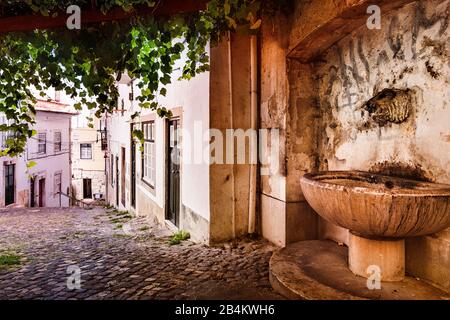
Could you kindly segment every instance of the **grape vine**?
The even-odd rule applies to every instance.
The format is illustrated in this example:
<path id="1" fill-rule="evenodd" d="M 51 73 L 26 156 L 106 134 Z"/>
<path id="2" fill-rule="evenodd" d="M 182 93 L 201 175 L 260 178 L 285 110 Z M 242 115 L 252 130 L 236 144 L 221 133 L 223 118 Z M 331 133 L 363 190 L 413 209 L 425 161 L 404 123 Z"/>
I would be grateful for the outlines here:
<path id="1" fill-rule="evenodd" d="M 140 107 L 154 110 L 162 117 L 170 115 L 170 111 L 156 101 L 157 95 L 167 95 L 167 85 L 171 83 L 174 67 L 184 53 L 187 58 L 182 71 L 181 79 L 190 79 L 198 74 L 209 70 L 209 59 L 206 49 L 209 42 L 214 45 L 226 31 L 256 33 L 261 25 L 261 17 L 266 12 L 273 12 L 289 1 L 263 0 L 210 0 L 205 11 L 167 17 L 137 16 L 126 21 L 114 21 L 84 26 L 80 30 L 56 29 L 4 34 L 0 36 L 0 113 L 4 113 L 9 122 L 0 125 L 0 132 L 10 132 L 0 155 L 16 156 L 23 153 L 27 140 L 35 134 L 31 127 L 34 123 L 36 99 L 30 89 L 34 86 L 44 97 L 44 91 L 50 87 L 60 90 L 79 101 L 74 107 L 79 110 L 85 107 L 94 111 L 97 118 L 106 112 L 112 112 L 117 103 L 119 95 L 115 82 L 126 72 L 132 78 L 139 78 L 140 95 L 137 99 Z M 46 0 L 5 0 L 1 7 L 3 15 L 19 15 L 30 12 L 53 17 L 73 3 L 84 7 L 92 1 Z M 140 0 L 96 0 L 96 6 L 106 13 L 113 8 L 120 7 L 127 11 L 133 10 L 138 4 L 153 7 L 162 1 Z"/>

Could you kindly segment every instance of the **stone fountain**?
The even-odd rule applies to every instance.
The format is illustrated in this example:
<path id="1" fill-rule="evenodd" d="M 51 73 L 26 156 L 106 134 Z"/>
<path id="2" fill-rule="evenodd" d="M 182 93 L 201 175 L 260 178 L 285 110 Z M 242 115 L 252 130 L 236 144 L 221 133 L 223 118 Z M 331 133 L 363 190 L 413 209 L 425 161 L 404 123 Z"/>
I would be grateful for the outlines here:
<path id="1" fill-rule="evenodd" d="M 326 220 L 337 225 L 350 230 L 349 247 L 349 269 L 358 276 L 368 277 L 371 265 L 380 269 L 382 281 L 402 281 L 405 276 L 405 238 L 432 234 L 440 231 L 450 226 L 450 185 L 430 183 L 357 171 L 332 171 L 305 175 L 301 179 L 301 187 L 307 201 L 316 212 Z"/>
<path id="2" fill-rule="evenodd" d="M 450 186 L 358 171 L 331 171 L 307 174 L 301 178 L 301 185 L 304 196 L 312 208 L 322 217 L 329 222 L 349 230 L 348 248 L 331 240 L 324 239 L 306 240 L 292 243 L 274 253 L 270 261 L 270 282 L 275 290 L 292 299 L 378 299 L 396 300 L 423 299 L 450 299 L 450 293 L 419 279 L 405 275 L 405 238 L 433 234 L 450 226 Z"/>

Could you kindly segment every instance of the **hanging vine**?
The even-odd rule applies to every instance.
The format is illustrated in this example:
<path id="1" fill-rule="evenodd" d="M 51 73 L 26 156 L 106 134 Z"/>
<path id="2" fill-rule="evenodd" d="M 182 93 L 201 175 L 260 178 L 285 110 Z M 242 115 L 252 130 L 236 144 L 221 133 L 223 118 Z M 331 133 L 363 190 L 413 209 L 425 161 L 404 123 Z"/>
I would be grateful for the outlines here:
<path id="1" fill-rule="evenodd" d="M 32 137 L 35 133 L 31 128 L 34 123 L 36 98 L 31 91 L 32 87 L 36 88 L 44 98 L 46 89 L 50 87 L 60 90 L 79 101 L 74 107 L 80 111 L 85 105 L 99 117 L 106 112 L 112 112 L 116 105 L 119 95 L 115 82 L 126 72 L 132 78 L 139 78 L 140 95 L 137 99 L 140 107 L 154 110 L 162 117 L 169 115 L 170 111 L 157 103 L 156 96 L 167 94 L 167 85 L 171 83 L 174 67 L 183 54 L 187 55 L 180 79 L 190 79 L 198 74 L 209 70 L 209 59 L 206 49 L 209 42 L 215 44 L 226 31 L 257 32 L 261 25 L 261 16 L 266 12 L 273 12 L 290 1 L 262 0 L 210 0 L 206 10 L 194 13 L 161 18 L 149 17 L 136 17 L 126 21 L 115 21 L 86 26 L 82 26 L 81 30 L 40 30 L 24 33 L 11 33 L 0 36 L 0 113 L 4 113 L 8 121 L 0 126 L 0 132 L 10 132 L 0 155 L 18 156 L 23 152 L 28 138 Z M 71 4 L 78 4 L 84 6 L 92 1 L 25 0 L 27 1 L 7 0 L 2 2 L 3 15 L 18 15 L 31 11 L 44 16 L 54 16 Z M 133 10 L 136 5 L 156 6 L 158 1 L 142 0 L 96 0 L 96 5 L 105 13 L 118 6 L 127 11 Z"/>

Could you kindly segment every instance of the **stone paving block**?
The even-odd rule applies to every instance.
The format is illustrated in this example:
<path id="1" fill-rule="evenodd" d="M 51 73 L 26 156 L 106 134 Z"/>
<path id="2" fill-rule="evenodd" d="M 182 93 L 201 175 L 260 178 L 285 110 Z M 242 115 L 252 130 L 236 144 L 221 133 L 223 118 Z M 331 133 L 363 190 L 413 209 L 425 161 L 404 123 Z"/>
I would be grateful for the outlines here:
<path id="1" fill-rule="evenodd" d="M 0 248 L 20 248 L 20 254 L 24 259 L 22 265 L 12 268 L 0 269 L 0 299 L 54 299 L 58 300 L 77 299 L 209 299 L 234 299 L 255 297 L 257 299 L 277 299 L 282 298 L 271 289 L 268 277 L 268 263 L 274 247 L 262 240 L 250 241 L 244 240 L 235 246 L 228 245 L 227 249 L 219 248 L 212 248 L 187 241 L 177 246 L 170 246 L 167 237 L 159 237 L 153 234 L 171 234 L 156 230 L 140 231 L 140 223 L 148 223 L 140 218 L 131 219 L 130 225 L 136 225 L 136 235 L 129 237 L 116 236 L 121 233 L 111 221 L 103 208 L 96 208 L 88 212 L 79 208 L 41 208 L 37 211 L 20 208 L 3 212 L 0 216 Z M 75 274 L 67 274 L 67 268 L 72 265 L 80 267 L 81 289 L 71 291 L 67 287 L 67 280 Z"/>

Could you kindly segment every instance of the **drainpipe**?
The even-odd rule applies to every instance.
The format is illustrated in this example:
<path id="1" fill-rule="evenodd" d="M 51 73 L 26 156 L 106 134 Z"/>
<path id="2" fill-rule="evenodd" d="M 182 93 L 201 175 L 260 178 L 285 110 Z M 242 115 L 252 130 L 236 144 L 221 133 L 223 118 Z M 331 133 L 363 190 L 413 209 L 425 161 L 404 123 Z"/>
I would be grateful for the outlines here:
<path id="1" fill-rule="evenodd" d="M 230 129 L 234 129 L 234 125 L 233 116 L 234 116 L 233 109 L 233 87 L 232 64 L 232 56 L 231 37 L 231 33 L 229 30 L 227 35 L 228 55 L 228 66 L 229 70 L 228 74 L 229 90 L 230 122 Z M 232 233 L 232 238 L 236 240 L 236 219 L 235 196 L 235 184 L 234 165 L 234 161 L 233 161 L 231 174 L 232 194 Z M 234 144 L 234 138 L 233 140 L 233 146 Z M 235 158 L 233 154 L 233 159 Z M 234 146 L 233 151 L 234 153 Z"/>
<path id="2" fill-rule="evenodd" d="M 250 68 L 251 94 L 250 117 L 250 129 L 255 131 L 257 130 L 258 112 L 257 113 L 258 105 L 258 67 L 257 40 L 257 36 L 253 35 L 250 40 Z M 257 176 L 258 146 L 258 137 L 255 145 L 250 142 L 250 154 L 253 155 L 253 151 L 256 147 L 256 160 L 251 155 L 250 158 L 249 191 L 248 218 L 248 233 L 251 234 L 255 233 L 256 229 L 256 210 Z"/>

